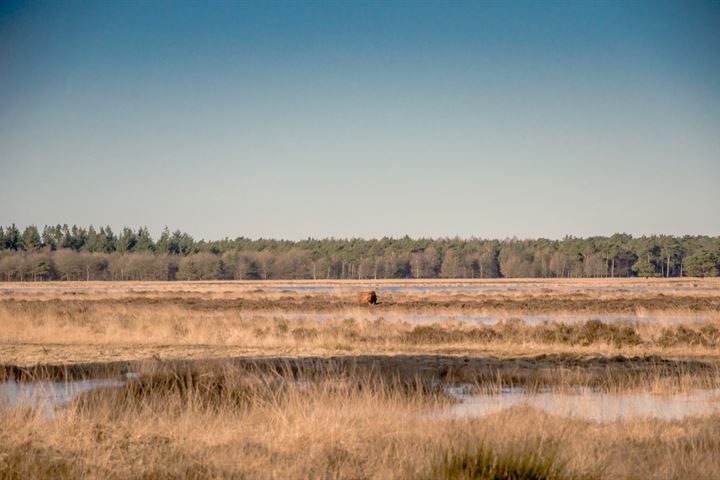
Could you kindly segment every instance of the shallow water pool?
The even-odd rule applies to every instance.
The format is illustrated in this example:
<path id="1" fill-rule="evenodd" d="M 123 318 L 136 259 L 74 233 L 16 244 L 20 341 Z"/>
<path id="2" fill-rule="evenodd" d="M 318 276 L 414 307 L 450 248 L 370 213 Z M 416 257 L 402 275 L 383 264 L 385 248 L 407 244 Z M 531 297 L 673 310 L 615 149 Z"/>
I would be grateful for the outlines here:
<path id="1" fill-rule="evenodd" d="M 656 395 L 649 392 L 629 393 L 612 393 L 600 392 L 589 389 L 581 389 L 576 393 L 561 393 L 549 391 L 529 393 L 524 388 L 507 388 L 496 394 L 472 394 L 456 388 L 448 392 L 460 401 L 450 406 L 442 412 L 441 416 L 458 417 L 479 417 L 499 412 L 517 405 L 527 405 L 553 415 L 581 418 L 602 422 L 648 417 L 669 420 L 680 419 L 691 416 L 702 416 L 720 412 L 720 389 L 700 389 L 689 392 L 670 395 Z"/>
<path id="2" fill-rule="evenodd" d="M 97 388 L 111 386 L 122 386 L 126 379 L 89 379 L 60 382 L 50 381 L 17 382 L 11 379 L 0 383 L 0 405 L 12 407 L 22 407 L 39 408 L 47 415 L 52 415 L 56 408 L 61 407 L 77 396 L 81 394 Z"/>

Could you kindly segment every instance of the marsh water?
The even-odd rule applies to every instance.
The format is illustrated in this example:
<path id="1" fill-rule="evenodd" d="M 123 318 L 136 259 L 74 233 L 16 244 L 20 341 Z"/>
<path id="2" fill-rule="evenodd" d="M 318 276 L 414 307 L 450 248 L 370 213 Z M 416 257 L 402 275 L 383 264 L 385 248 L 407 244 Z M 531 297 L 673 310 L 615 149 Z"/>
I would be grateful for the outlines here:
<path id="1" fill-rule="evenodd" d="M 659 395 L 648 392 L 618 393 L 601 392 L 587 388 L 580 389 L 576 392 L 566 393 L 549 391 L 529 392 L 522 388 L 507 388 L 497 393 L 468 393 L 461 388 L 449 389 L 449 393 L 459 401 L 440 413 L 440 416 L 457 417 L 479 417 L 492 414 L 515 406 L 524 405 L 541 410 L 552 415 L 581 418 L 601 422 L 647 417 L 668 420 L 675 420 L 690 416 L 702 416 L 720 412 L 720 389 L 697 389 L 692 391 L 667 395 Z"/>
<path id="2" fill-rule="evenodd" d="M 446 388 L 447 393 L 459 401 L 432 415 L 437 418 L 466 417 L 479 417 L 492 414 L 515 406 L 526 405 L 557 416 L 582 418 L 602 422 L 648 417 L 669 420 L 720 413 L 720 389 L 698 389 L 688 392 L 669 395 L 658 395 L 647 392 L 623 393 L 610 393 L 584 388 L 568 393 L 548 391 L 529 392 L 522 388 L 506 388 L 499 392 L 477 394 L 461 386 Z M 47 416 L 51 416 L 75 397 L 91 390 L 103 387 L 122 386 L 127 378 L 89 379 L 63 382 L 45 381 L 19 382 L 12 380 L 0 382 L 0 405 L 12 407 L 26 407 L 39 409 Z"/>
<path id="3" fill-rule="evenodd" d="M 55 410 L 79 395 L 97 388 L 124 385 L 125 379 L 120 378 L 114 379 L 89 379 L 59 382 L 55 381 L 42 381 L 18 382 L 12 379 L 0 383 L 0 405 L 12 407 L 27 407 L 41 409 L 47 416 L 52 415 Z"/>

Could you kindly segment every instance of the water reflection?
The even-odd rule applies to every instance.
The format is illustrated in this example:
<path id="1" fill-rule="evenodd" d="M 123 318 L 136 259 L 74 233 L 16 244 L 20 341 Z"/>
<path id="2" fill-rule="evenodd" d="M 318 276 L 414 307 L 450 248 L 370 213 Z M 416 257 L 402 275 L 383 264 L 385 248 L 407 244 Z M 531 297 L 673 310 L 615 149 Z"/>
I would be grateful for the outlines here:
<path id="1" fill-rule="evenodd" d="M 39 408 L 48 416 L 52 415 L 56 408 L 60 407 L 79 395 L 96 388 L 111 386 L 120 386 L 124 384 L 125 379 L 88 379 L 62 382 L 48 381 L 17 382 L 12 379 L 0 383 L 0 405 L 12 407 L 22 407 Z"/>
<path id="2" fill-rule="evenodd" d="M 459 389 L 450 389 L 449 393 L 461 401 L 447 408 L 441 416 L 460 417 L 478 417 L 488 415 L 518 405 L 527 405 L 554 415 L 583 418 L 600 422 L 649 417 L 667 420 L 679 419 L 690 416 L 701 416 L 720 412 L 720 389 L 699 389 L 691 392 L 660 396 L 648 392 L 632 393 L 609 393 L 583 389 L 576 393 L 560 393 L 549 391 L 530 393 L 521 388 L 508 388 L 497 394 L 469 394 Z"/>
<path id="3" fill-rule="evenodd" d="M 587 419 L 602 422 L 648 417 L 666 420 L 675 420 L 691 416 L 701 416 L 720 413 L 720 389 L 698 389 L 688 392 L 669 395 L 656 395 L 648 392 L 626 393 L 599 392 L 588 388 L 582 388 L 570 393 L 548 391 L 528 392 L 522 388 L 505 388 L 499 393 L 475 393 L 463 386 L 448 387 L 447 392 L 459 401 L 432 415 L 437 418 L 468 417 L 482 417 L 519 405 L 526 405 L 554 415 Z M 18 382 L 11 380 L 0 382 L 0 405 L 11 407 L 26 407 L 39 409 L 47 416 L 51 416 L 75 397 L 96 388 L 124 385 L 125 378 L 110 379 L 92 379 L 63 382 L 44 381 Z"/>

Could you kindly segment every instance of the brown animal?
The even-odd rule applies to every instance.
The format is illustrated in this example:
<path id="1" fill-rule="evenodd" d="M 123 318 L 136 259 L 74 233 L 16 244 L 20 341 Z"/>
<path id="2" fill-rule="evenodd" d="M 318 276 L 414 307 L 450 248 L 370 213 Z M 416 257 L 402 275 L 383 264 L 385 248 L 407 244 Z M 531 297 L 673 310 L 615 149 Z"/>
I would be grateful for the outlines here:
<path id="1" fill-rule="evenodd" d="M 375 291 L 373 290 L 369 290 L 371 291 L 367 291 L 359 293 L 358 298 L 360 303 L 367 304 L 377 304 L 377 296 Z"/>

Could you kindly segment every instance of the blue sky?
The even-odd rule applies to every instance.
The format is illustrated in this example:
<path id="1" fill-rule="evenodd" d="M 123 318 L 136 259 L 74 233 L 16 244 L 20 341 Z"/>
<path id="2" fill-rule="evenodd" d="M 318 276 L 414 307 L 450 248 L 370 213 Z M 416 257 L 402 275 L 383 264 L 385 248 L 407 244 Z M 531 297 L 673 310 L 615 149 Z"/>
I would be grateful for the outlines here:
<path id="1" fill-rule="evenodd" d="M 0 223 L 146 225 L 156 234 L 166 225 L 206 238 L 245 236 L 286 238 L 325 237 L 437 236 L 525 237 L 627 233 L 720 234 L 720 2 L 522 2 L 201 2 L 171 1 L 7 2 L 0 3 Z"/>

